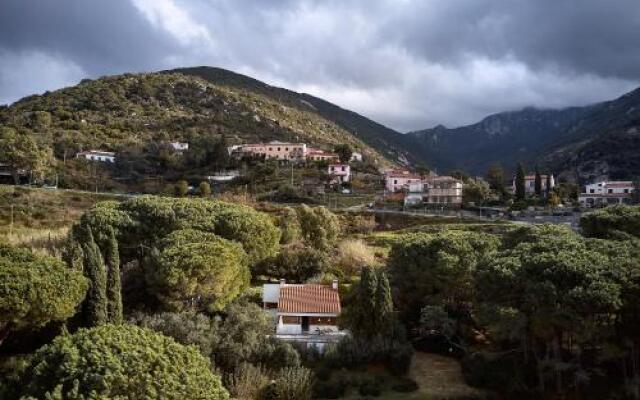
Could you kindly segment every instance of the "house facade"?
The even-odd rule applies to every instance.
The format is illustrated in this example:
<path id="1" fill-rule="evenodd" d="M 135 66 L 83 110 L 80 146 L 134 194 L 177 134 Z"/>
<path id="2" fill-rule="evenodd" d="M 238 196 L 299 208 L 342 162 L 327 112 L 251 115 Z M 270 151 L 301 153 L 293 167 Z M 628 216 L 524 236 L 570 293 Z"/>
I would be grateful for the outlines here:
<path id="1" fill-rule="evenodd" d="M 338 161 L 339 157 L 337 153 L 328 152 L 318 149 L 313 148 L 309 148 L 307 153 L 305 159 L 309 161 L 324 161 L 331 162 Z"/>
<path id="2" fill-rule="evenodd" d="M 181 152 L 180 153 L 188 150 L 189 148 L 189 143 L 185 142 L 171 142 L 170 145 L 174 151 L 179 152 Z"/>
<path id="3" fill-rule="evenodd" d="M 526 175 L 525 178 L 525 194 L 535 194 L 535 175 Z M 550 188 L 547 188 L 548 175 L 541 175 L 541 182 L 542 192 L 545 192 L 554 188 L 555 186 L 555 179 L 552 173 L 549 177 Z M 512 192 L 515 193 L 516 189 L 516 178 L 514 177 L 512 181 Z"/>
<path id="4" fill-rule="evenodd" d="M 583 206 L 588 207 L 613 204 L 630 204 L 632 201 L 632 197 L 635 190 L 635 187 L 632 181 L 603 181 L 590 184 L 585 186 L 585 191 L 578 196 L 579 203 Z"/>
<path id="5" fill-rule="evenodd" d="M 266 143 L 257 143 L 232 146 L 228 148 L 229 154 L 238 158 L 241 158 L 245 156 L 262 156 L 268 160 L 304 160 L 308 149 L 305 143 L 294 143 L 274 141 Z"/>
<path id="6" fill-rule="evenodd" d="M 76 154 L 76 158 L 84 158 L 90 161 L 94 161 L 114 163 L 115 161 L 115 153 L 113 152 L 101 151 L 95 150 L 86 151 L 80 152 Z"/>
<path id="7" fill-rule="evenodd" d="M 390 170 L 385 172 L 385 187 L 386 191 L 393 193 L 399 192 L 403 190 L 409 190 L 409 185 L 421 184 L 422 178 L 420 175 L 414 174 L 407 170 Z"/>
<path id="8" fill-rule="evenodd" d="M 459 206 L 462 202 L 462 197 L 463 183 L 453 177 L 449 176 L 428 175 L 417 182 L 411 182 L 406 185 L 406 191 L 404 201 L 404 205 L 431 204 L 438 204 Z"/>
<path id="9" fill-rule="evenodd" d="M 347 334 L 338 328 L 337 320 L 341 312 L 341 308 L 338 290 L 338 282 L 334 281 L 331 285 L 313 284 L 287 284 L 283 279 L 277 284 L 263 284 L 263 308 L 275 317 L 275 337 L 284 340 L 305 342 L 321 349 L 325 344 L 339 340 Z"/>
<path id="10" fill-rule="evenodd" d="M 350 165 L 346 164 L 330 164 L 327 169 L 327 172 L 331 178 L 331 183 L 337 183 L 339 184 L 349 182 L 351 179 L 351 170 Z"/>

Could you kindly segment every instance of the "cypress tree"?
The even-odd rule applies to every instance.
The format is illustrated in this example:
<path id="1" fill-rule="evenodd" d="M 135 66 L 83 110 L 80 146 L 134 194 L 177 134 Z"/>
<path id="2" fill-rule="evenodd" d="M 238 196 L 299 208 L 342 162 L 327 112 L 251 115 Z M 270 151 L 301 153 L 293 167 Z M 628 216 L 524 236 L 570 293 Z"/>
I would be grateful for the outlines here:
<path id="1" fill-rule="evenodd" d="M 362 268 L 360 281 L 357 286 L 354 293 L 354 297 L 347 314 L 347 320 L 350 328 L 355 336 L 370 336 L 376 333 L 375 328 L 377 324 L 375 312 L 376 302 L 377 279 L 373 268 L 369 267 Z"/>
<path id="2" fill-rule="evenodd" d="M 86 322 L 89 326 L 95 326 L 103 324 L 107 322 L 106 271 L 100 250 L 95 242 L 90 228 L 86 227 L 84 238 L 85 241 L 82 246 L 83 250 L 84 275 L 90 280 L 90 286 L 83 304 L 83 308 Z"/>
<path id="3" fill-rule="evenodd" d="M 515 185 L 515 194 L 516 200 L 524 200 L 526 192 L 525 191 L 525 175 L 524 168 L 522 163 L 518 163 L 516 172 Z"/>
<path id="4" fill-rule="evenodd" d="M 548 197 L 551 191 L 551 173 L 548 173 L 546 177 L 546 193 L 547 197 Z"/>
<path id="5" fill-rule="evenodd" d="M 381 272 L 377 279 L 377 287 L 375 299 L 376 299 L 375 315 L 377 324 L 376 331 L 378 332 L 385 333 L 389 331 L 392 325 L 393 309 L 393 303 L 390 285 L 386 272 Z"/>
<path id="6" fill-rule="evenodd" d="M 535 172 L 535 176 L 534 187 L 536 196 L 540 197 L 542 194 L 542 181 L 541 176 L 539 170 L 540 169 L 536 166 Z"/>
<path id="7" fill-rule="evenodd" d="M 110 226 L 108 239 L 106 245 L 105 261 L 107 270 L 107 318 L 108 322 L 118 324 L 122 323 L 122 302 L 121 291 L 120 268 L 120 263 L 118 245 L 114 230 Z"/>

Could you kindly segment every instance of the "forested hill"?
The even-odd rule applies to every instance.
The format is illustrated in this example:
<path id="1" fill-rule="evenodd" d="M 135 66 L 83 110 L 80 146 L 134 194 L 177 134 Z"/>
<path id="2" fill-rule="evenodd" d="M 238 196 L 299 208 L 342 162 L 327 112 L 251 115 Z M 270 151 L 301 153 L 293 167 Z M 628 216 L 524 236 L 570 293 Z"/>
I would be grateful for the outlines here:
<path id="1" fill-rule="evenodd" d="M 293 107 L 289 104 L 248 86 L 242 88 L 213 83 L 197 77 L 174 73 L 149 73 L 145 74 L 127 74 L 83 81 L 78 85 L 53 92 L 26 97 L 8 107 L 0 108 L 0 127 L 33 134 L 37 141 L 51 147 L 58 158 L 82 149 L 96 149 L 122 151 L 137 147 L 147 147 L 152 143 L 169 140 L 196 142 L 224 135 L 229 142 L 278 140 L 301 141 L 329 150 L 336 144 L 346 143 L 378 160 L 383 158 L 378 152 L 345 129 L 320 115 L 311 108 Z"/>
<path id="2" fill-rule="evenodd" d="M 571 179 L 582 181 L 604 178 L 619 179 L 631 179 L 640 172 L 640 88 L 615 100 L 584 107 L 575 107 L 557 110 L 528 108 L 518 111 L 492 115 L 475 124 L 452 129 L 440 127 L 408 133 L 421 157 L 431 161 L 432 166 L 447 169 L 461 168 L 476 174 L 484 174 L 491 163 L 498 162 L 510 169 L 521 160 L 533 168 L 533 164 L 539 164 Z"/>
<path id="3" fill-rule="evenodd" d="M 319 115 L 324 118 L 331 121 L 360 139 L 374 148 L 391 160 L 407 160 L 415 162 L 422 159 L 421 155 L 414 152 L 411 148 L 412 141 L 403 134 L 356 113 L 309 94 L 296 92 L 286 89 L 272 86 L 250 77 L 220 68 L 201 66 L 203 67 L 183 68 L 166 71 L 164 73 L 179 73 L 199 77 L 215 84 L 236 88 L 263 95 L 282 104 Z"/>

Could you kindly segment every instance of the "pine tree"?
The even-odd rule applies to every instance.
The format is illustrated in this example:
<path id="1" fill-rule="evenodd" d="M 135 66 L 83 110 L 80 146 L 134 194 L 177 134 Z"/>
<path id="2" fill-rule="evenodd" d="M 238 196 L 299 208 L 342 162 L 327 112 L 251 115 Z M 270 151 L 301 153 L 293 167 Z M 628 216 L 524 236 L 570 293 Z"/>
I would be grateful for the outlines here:
<path id="1" fill-rule="evenodd" d="M 84 273 L 90 282 L 90 286 L 83 304 L 83 308 L 86 322 L 89 326 L 95 326 L 103 324 L 107 322 L 106 271 L 100 250 L 95 242 L 90 228 L 86 226 L 84 235 L 83 254 Z"/>
<path id="2" fill-rule="evenodd" d="M 380 272 L 377 281 L 376 300 L 375 313 L 377 326 L 376 329 L 377 332 L 385 333 L 389 331 L 392 326 L 393 310 L 393 303 L 390 285 L 386 272 Z"/>
<path id="3" fill-rule="evenodd" d="M 518 163 L 516 172 L 515 185 L 515 194 L 516 200 L 525 200 L 525 175 L 524 168 L 522 163 Z"/>
<path id="4" fill-rule="evenodd" d="M 542 194 L 542 181 L 541 176 L 539 170 L 540 169 L 536 166 L 535 172 L 535 176 L 534 187 L 536 196 L 540 197 Z"/>
<path id="5" fill-rule="evenodd" d="M 110 228 L 105 255 L 105 260 L 107 271 L 107 318 L 108 322 L 118 324 L 122 323 L 122 306 L 119 253 L 118 244 L 113 228 Z"/>

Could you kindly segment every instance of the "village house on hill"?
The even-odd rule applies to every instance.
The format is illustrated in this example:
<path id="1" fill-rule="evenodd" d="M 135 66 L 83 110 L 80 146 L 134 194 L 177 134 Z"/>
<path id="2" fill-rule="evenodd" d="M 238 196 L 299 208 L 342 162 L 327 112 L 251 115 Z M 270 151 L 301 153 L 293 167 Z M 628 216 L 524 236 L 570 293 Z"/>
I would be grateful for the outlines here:
<path id="1" fill-rule="evenodd" d="M 338 327 L 337 320 L 341 312 L 341 307 L 338 289 L 338 282 L 334 281 L 331 285 L 313 284 L 287 284 L 283 279 L 277 284 L 263 284 L 263 308 L 273 314 L 276 320 L 274 337 L 284 340 L 307 343 L 308 346 L 323 349 L 326 344 L 338 341 L 346 335 L 346 331 L 341 331 Z"/>
<path id="2" fill-rule="evenodd" d="M 582 206 L 589 207 L 601 205 L 618 204 L 630 204 L 632 201 L 632 197 L 636 187 L 632 181 L 602 181 L 587 185 L 586 186 L 584 192 L 580 194 L 578 198 L 579 202 Z"/>
<path id="3" fill-rule="evenodd" d="M 84 158 L 90 161 L 109 162 L 114 164 L 116 156 L 114 152 L 103 151 L 95 150 L 85 151 L 76 153 L 76 158 Z"/>

